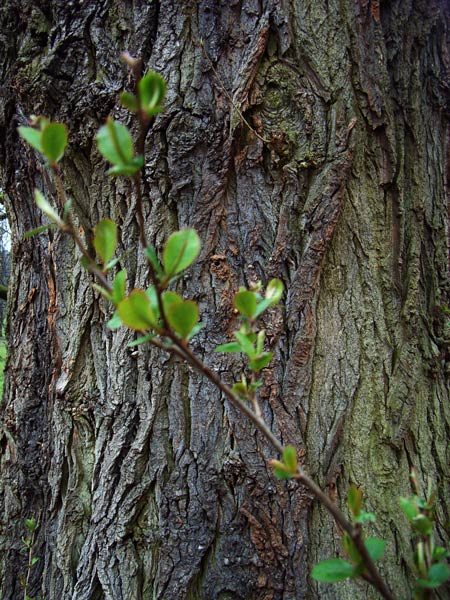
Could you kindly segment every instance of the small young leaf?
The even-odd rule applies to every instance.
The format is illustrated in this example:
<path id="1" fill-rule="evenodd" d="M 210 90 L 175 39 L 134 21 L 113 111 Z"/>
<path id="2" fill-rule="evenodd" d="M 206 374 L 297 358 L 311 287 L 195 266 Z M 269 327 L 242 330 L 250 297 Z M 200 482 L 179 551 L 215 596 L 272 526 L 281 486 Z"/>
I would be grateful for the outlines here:
<path id="1" fill-rule="evenodd" d="M 36 189 L 34 193 L 35 200 L 36 204 L 41 211 L 51 220 L 59 227 L 64 226 L 64 223 L 48 202 L 40 191 Z"/>
<path id="2" fill-rule="evenodd" d="M 251 318 L 254 316 L 257 306 L 256 293 L 245 290 L 237 293 L 234 298 L 234 305 L 241 315 Z"/>
<path id="3" fill-rule="evenodd" d="M 341 539 L 342 545 L 348 557 L 357 565 L 361 564 L 362 561 L 361 556 L 355 546 L 353 541 L 350 536 L 346 533 L 344 533 Z"/>
<path id="4" fill-rule="evenodd" d="M 111 168 L 106 173 L 111 176 L 125 176 L 132 177 L 136 173 L 143 167 L 144 163 L 144 159 L 142 156 L 138 156 L 133 158 L 129 163 L 121 165 L 117 165 Z"/>
<path id="5" fill-rule="evenodd" d="M 333 583 L 345 580 L 354 576 L 354 566 L 340 558 L 334 558 L 323 561 L 314 566 L 312 570 L 311 575 L 315 580 L 323 582 Z"/>
<path id="6" fill-rule="evenodd" d="M 442 559 L 446 558 L 450 556 L 450 553 L 446 548 L 438 546 L 434 548 L 432 556 L 433 561 L 438 561 Z"/>
<path id="7" fill-rule="evenodd" d="M 259 371 L 268 365 L 271 361 L 273 356 L 273 352 L 266 352 L 250 360 L 249 368 L 254 371 Z"/>
<path id="8" fill-rule="evenodd" d="M 258 303 L 256 310 L 254 314 L 254 318 L 256 318 L 259 316 L 272 305 L 272 304 L 271 300 L 265 299 L 264 299 L 259 302 Z"/>
<path id="9" fill-rule="evenodd" d="M 135 340 L 127 344 L 127 347 L 134 347 L 136 346 L 147 342 L 154 338 L 156 334 L 152 333 L 144 336 L 139 337 Z"/>
<path id="10" fill-rule="evenodd" d="M 47 225 L 43 225 L 34 229 L 28 231 L 24 234 L 23 238 L 25 239 L 30 238 L 36 235 L 48 230 L 55 229 L 57 225 L 53 224 L 49 224 Z"/>
<path id="11" fill-rule="evenodd" d="M 378 561 L 382 556 L 384 552 L 386 541 L 382 539 L 376 538 L 368 538 L 364 543 L 365 546 L 369 555 L 374 562 Z"/>
<path id="12" fill-rule="evenodd" d="M 18 128 L 19 135 L 26 141 L 34 148 L 40 152 L 43 153 L 41 141 L 41 136 L 42 132 L 39 130 L 34 128 L 22 126 Z"/>
<path id="13" fill-rule="evenodd" d="M 194 301 L 188 300 L 186 301 L 171 303 L 166 312 L 166 317 L 170 325 L 181 337 L 185 339 L 193 329 L 197 322 L 199 317 L 199 312 L 197 304 Z"/>
<path id="14" fill-rule="evenodd" d="M 186 338 L 187 341 L 191 340 L 199 331 L 204 328 L 205 324 L 203 323 L 197 323 L 192 329 L 191 331 Z"/>
<path id="15" fill-rule="evenodd" d="M 411 522 L 413 529 L 422 535 L 429 535 L 432 531 L 432 525 L 433 527 L 432 521 L 422 514 L 420 514 L 413 518 Z"/>
<path id="16" fill-rule="evenodd" d="M 273 459 L 268 462 L 273 469 L 274 475 L 279 479 L 290 479 L 295 476 L 288 468 L 283 462 Z"/>
<path id="17" fill-rule="evenodd" d="M 121 95 L 119 96 L 121 104 L 130 111 L 135 113 L 138 112 L 139 108 L 137 99 L 135 95 L 126 91 L 119 94 Z"/>
<path id="18" fill-rule="evenodd" d="M 216 347 L 214 351 L 216 352 L 233 353 L 238 353 L 242 352 L 242 349 L 240 345 L 236 342 L 228 342 L 230 343 L 223 344 Z"/>
<path id="19" fill-rule="evenodd" d="M 25 524 L 27 528 L 31 533 L 35 531 L 37 527 L 37 525 L 36 521 L 34 517 L 30 518 L 25 519 Z"/>
<path id="20" fill-rule="evenodd" d="M 240 382 L 238 382 L 232 385 L 232 391 L 238 395 L 242 396 L 246 396 L 247 392 L 247 387 L 244 383 Z"/>
<path id="21" fill-rule="evenodd" d="M 174 292 L 170 291 L 165 291 L 162 295 L 162 302 L 164 311 L 167 315 L 168 308 L 169 309 L 172 304 L 178 304 L 183 302 L 183 298 Z"/>
<path id="22" fill-rule="evenodd" d="M 265 299 L 270 301 L 272 305 L 277 304 L 283 295 L 284 287 L 283 283 L 278 279 L 272 279 L 267 286 L 265 295 Z"/>
<path id="23" fill-rule="evenodd" d="M 376 522 L 376 515 L 372 513 L 361 511 L 358 515 L 353 518 L 354 522 L 357 523 Z"/>
<path id="24" fill-rule="evenodd" d="M 124 299 L 126 294 L 126 270 L 120 270 L 116 275 L 113 282 L 112 287 L 112 296 L 111 300 L 115 306 Z"/>
<path id="25" fill-rule="evenodd" d="M 419 513 L 417 505 L 414 498 L 409 498 L 401 497 L 399 501 L 401 509 L 409 521 L 412 521 Z"/>
<path id="26" fill-rule="evenodd" d="M 123 324 L 132 329 L 139 330 L 144 330 L 156 327 L 156 318 L 150 304 L 150 300 L 143 290 L 135 289 L 129 294 L 130 295 L 117 305 L 117 311 Z"/>
<path id="27" fill-rule="evenodd" d="M 416 582 L 418 586 L 424 588 L 437 588 L 447 581 L 450 577 L 450 569 L 448 565 L 444 563 L 438 563 L 432 565 L 429 569 L 427 575 L 427 579 L 420 579 Z"/>
<path id="28" fill-rule="evenodd" d="M 291 445 L 289 445 L 284 448 L 283 453 L 283 459 L 284 463 L 291 473 L 295 474 L 297 471 L 298 463 L 297 458 L 297 454 L 296 449 Z"/>
<path id="29" fill-rule="evenodd" d="M 263 354 L 265 335 L 265 330 L 261 330 L 257 335 L 256 351 L 258 355 L 259 355 Z"/>
<path id="30" fill-rule="evenodd" d="M 107 124 L 101 127 L 97 134 L 96 138 L 98 149 L 105 159 L 115 165 L 126 165 L 132 160 L 134 151 L 132 139 L 127 127 L 122 124 L 111 119 L 108 119 Z"/>
<path id="31" fill-rule="evenodd" d="M 357 487 L 354 483 L 349 488 L 347 494 L 347 503 L 351 512 L 354 516 L 358 516 L 361 511 L 362 505 L 362 489 Z"/>
<path id="32" fill-rule="evenodd" d="M 251 359 L 256 358 L 256 352 L 253 343 L 249 340 L 248 335 L 243 333 L 237 330 L 234 334 L 239 343 L 241 347 L 241 351 L 245 353 Z"/>
<path id="33" fill-rule="evenodd" d="M 146 112 L 148 116 L 153 116 L 162 111 L 162 104 L 164 100 L 166 91 L 166 84 L 163 77 L 154 72 L 149 72 L 139 81 L 138 86 L 141 105 L 142 109 Z"/>
<path id="34" fill-rule="evenodd" d="M 31 564 L 31 566 L 33 566 L 39 561 L 39 557 L 32 557 Z"/>
<path id="35" fill-rule="evenodd" d="M 122 322 L 117 311 L 117 310 L 113 313 L 113 317 L 107 322 L 107 327 L 112 330 L 118 329 L 122 326 Z"/>
<path id="36" fill-rule="evenodd" d="M 67 128 L 64 124 L 56 123 L 49 123 L 42 129 L 41 140 L 42 151 L 50 163 L 56 163 L 62 158 L 67 142 Z"/>
<path id="37" fill-rule="evenodd" d="M 145 250 L 145 254 L 147 258 L 152 266 L 157 276 L 160 277 L 164 274 L 160 263 L 158 258 L 156 250 L 154 246 L 150 244 Z"/>
<path id="38" fill-rule="evenodd" d="M 176 275 L 184 270 L 192 264 L 199 254 L 201 245 L 199 236 L 194 229 L 184 229 L 172 234 L 167 241 L 163 253 L 163 263 L 166 276 Z"/>
<path id="39" fill-rule="evenodd" d="M 107 219 L 99 222 L 95 228 L 94 233 L 94 238 L 93 242 L 95 249 L 103 264 L 106 265 L 110 261 L 114 254 L 117 246 L 117 226 L 112 220 Z"/>

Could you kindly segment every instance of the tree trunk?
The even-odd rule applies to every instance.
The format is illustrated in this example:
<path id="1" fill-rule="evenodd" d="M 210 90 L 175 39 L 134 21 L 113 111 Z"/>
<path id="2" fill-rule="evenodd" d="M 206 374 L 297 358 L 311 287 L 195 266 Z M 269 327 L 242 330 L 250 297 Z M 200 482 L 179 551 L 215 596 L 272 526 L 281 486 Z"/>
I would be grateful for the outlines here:
<path id="1" fill-rule="evenodd" d="M 92 288 L 71 240 L 56 231 L 26 240 L 22 235 L 42 222 L 32 199 L 33 188 L 54 189 L 42 160 L 17 137 L 16 128 L 35 113 L 70 125 L 70 147 L 63 162 L 64 179 L 86 236 L 101 218 L 111 217 L 121 226 L 120 252 L 137 248 L 120 261 L 133 285 L 146 285 L 145 261 L 138 246 L 135 198 L 127 179 L 108 179 L 92 138 L 109 113 L 125 121 L 126 113 L 118 108 L 117 93 L 133 84 L 118 57 L 123 49 L 143 58 L 145 67 L 159 71 L 168 81 L 167 109 L 155 122 L 147 137 L 145 214 L 148 238 L 159 247 L 174 229 L 192 225 L 204 243 L 200 259 L 177 287 L 199 303 L 205 328 L 193 341 L 193 350 L 228 383 L 240 376 L 241 359 L 211 352 L 216 345 L 228 341 L 236 324 L 231 298 L 240 285 L 281 276 L 288 290 L 282 312 L 271 312 L 264 321 L 275 360 L 265 372 L 261 403 L 264 417 L 282 441 L 296 446 L 307 469 L 341 505 L 350 482 L 363 486 L 367 508 L 379 516 L 371 530 L 389 541 L 381 569 L 397 595 L 410 597 L 410 531 L 398 508 L 398 496 L 410 494 L 409 471 L 415 465 L 424 481 L 429 475 L 439 491 L 439 536 L 449 518 L 449 393 L 445 383 L 449 357 L 445 320 L 448 286 L 448 207 L 445 190 L 448 119 L 448 0 L 298 0 L 101 1 L 89 0 L 4 0 L 1 13 L 2 69 L 0 174 L 13 235 L 11 281 L 8 296 L 8 362 L 2 411 L 0 496 L 5 521 L 1 530 L 2 600 L 23 598 L 20 579 L 26 573 L 26 556 L 20 553 L 26 516 L 39 520 L 35 554 L 41 559 L 32 569 L 28 595 L 51 599 L 276 600 L 374 598 L 362 584 L 316 585 L 308 576 L 313 563 L 341 552 L 337 527 L 300 484 L 275 481 L 267 464 L 274 451 L 208 381 L 164 353 L 146 348 L 128 349 L 131 333 L 105 328 L 112 311 Z"/>

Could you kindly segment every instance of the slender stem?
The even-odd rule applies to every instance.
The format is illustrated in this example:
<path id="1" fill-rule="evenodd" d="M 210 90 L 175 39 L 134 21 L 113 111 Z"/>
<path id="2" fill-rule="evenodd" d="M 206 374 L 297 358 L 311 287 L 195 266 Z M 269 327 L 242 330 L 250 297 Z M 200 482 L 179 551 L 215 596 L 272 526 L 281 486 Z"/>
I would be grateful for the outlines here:
<path id="1" fill-rule="evenodd" d="M 27 572 L 24 588 L 24 593 L 23 600 L 27 600 L 28 594 L 27 595 L 29 581 L 31 572 L 32 564 L 33 552 L 33 548 L 35 532 L 33 531 L 31 535 L 28 555 L 28 559 Z"/>

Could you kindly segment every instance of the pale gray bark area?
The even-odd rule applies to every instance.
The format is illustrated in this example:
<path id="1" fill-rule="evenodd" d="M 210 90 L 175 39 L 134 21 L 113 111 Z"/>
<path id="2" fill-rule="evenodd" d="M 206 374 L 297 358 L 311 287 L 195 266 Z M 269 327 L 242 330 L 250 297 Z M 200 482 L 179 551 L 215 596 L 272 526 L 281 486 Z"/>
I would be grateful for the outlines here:
<path id="1" fill-rule="evenodd" d="M 9 358 L 3 409 L 0 497 L 5 518 L 0 532 L 3 600 L 22 598 L 19 579 L 25 570 L 25 558 L 19 555 L 24 518 L 33 515 L 40 521 L 31 593 L 50 599 L 272 600 L 372 598 L 362 586 L 316 586 L 307 576 L 313 563 L 340 548 L 334 525 L 298 484 L 274 481 L 266 461 L 274 452 L 210 383 L 166 355 L 144 348 L 126 349 L 131 333 L 106 329 L 111 310 L 92 288 L 70 240 L 55 233 L 24 241 L 23 233 L 41 222 L 32 200 L 32 188 L 52 189 L 41 160 L 17 138 L 16 128 L 32 113 L 69 123 L 71 146 L 63 163 L 65 179 L 86 235 L 101 218 L 112 217 L 121 228 L 120 252 L 138 244 L 135 200 L 128 181 L 108 179 L 92 138 L 108 114 L 127 120 L 117 101 L 118 91 L 132 85 L 118 55 L 125 49 L 144 58 L 145 67 L 158 70 L 168 81 L 167 109 L 149 131 L 145 212 L 148 238 L 159 247 L 176 227 L 195 226 L 204 242 L 200 259 L 179 284 L 179 290 L 198 301 L 206 327 L 193 342 L 193 349 L 230 384 L 240 373 L 240 358 L 211 353 L 214 346 L 228 340 L 236 324 L 231 300 L 239 285 L 280 276 L 289 288 L 283 312 L 271 311 L 264 320 L 275 361 L 265 372 L 260 404 L 269 424 L 284 443 L 294 443 L 311 473 L 341 502 L 350 481 L 362 485 L 379 520 L 373 531 L 388 537 L 390 548 L 382 569 L 399 595 L 407 589 L 409 573 L 399 554 L 409 547 L 408 531 L 398 512 L 397 496 L 409 493 L 408 473 L 412 464 L 439 485 L 441 524 L 448 520 L 449 433 L 448 342 L 444 339 L 442 306 L 448 302 L 447 202 L 445 188 L 448 117 L 448 2 L 441 0 L 218 1 L 22 1 L 6 0 L 0 11 L 4 54 L 0 59 L 2 71 L 0 184 L 5 190 L 14 237 L 11 291 L 9 295 Z M 145 262 L 140 249 L 123 259 L 130 286 L 147 284 Z M 243 124 L 238 108 L 265 143 Z"/>

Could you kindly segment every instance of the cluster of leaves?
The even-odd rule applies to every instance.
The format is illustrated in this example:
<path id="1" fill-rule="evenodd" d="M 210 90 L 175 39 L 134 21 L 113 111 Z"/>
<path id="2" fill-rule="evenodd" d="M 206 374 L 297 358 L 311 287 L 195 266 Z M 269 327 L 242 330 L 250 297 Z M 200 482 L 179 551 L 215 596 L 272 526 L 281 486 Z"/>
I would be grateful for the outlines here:
<path id="1" fill-rule="evenodd" d="M 402 497 L 399 502 L 403 512 L 410 524 L 417 541 L 413 558 L 415 571 L 417 576 L 414 594 L 415 600 L 427 599 L 429 590 L 438 588 L 450 578 L 450 568 L 444 560 L 450 556 L 450 552 L 444 547 L 435 545 L 433 534 L 433 528 L 436 518 L 436 494 L 429 479 L 428 483 L 427 492 L 424 498 L 420 497 L 416 471 L 411 472 L 411 478 L 415 494 L 408 498 Z"/>
<path id="2" fill-rule="evenodd" d="M 366 569 L 363 558 L 357 549 L 354 542 L 348 534 L 344 532 L 341 539 L 342 546 L 350 561 L 350 562 L 341 558 L 334 558 L 323 561 L 317 564 L 313 569 L 311 574 L 313 578 L 318 581 L 332 583 L 339 582 L 348 579 L 354 579 L 365 575 Z M 362 490 L 354 485 L 351 485 L 347 494 L 347 505 L 352 516 L 352 520 L 355 526 L 359 528 L 361 524 L 375 521 L 375 515 L 362 510 Z M 362 538 L 368 554 L 373 562 L 377 562 L 383 555 L 386 542 L 380 538 L 370 537 L 365 540 L 364 535 Z"/>
<path id="3" fill-rule="evenodd" d="M 256 319 L 265 311 L 279 302 L 283 294 L 284 287 L 280 279 L 272 279 L 267 286 L 264 297 L 261 294 L 262 287 L 260 282 L 248 289 L 241 287 L 234 298 L 234 307 L 239 312 L 240 329 L 233 334 L 236 341 L 230 342 L 216 347 L 215 352 L 242 353 L 248 358 L 248 368 L 255 374 L 259 372 L 271 362 L 274 353 L 264 350 L 265 330 L 256 331 Z M 257 389 L 263 384 L 253 376 L 249 382 L 243 373 L 241 380 L 233 385 L 232 391 L 242 398 L 252 399 Z"/>
<path id="4" fill-rule="evenodd" d="M 435 519 L 435 505 L 436 495 L 429 481 L 426 498 L 421 498 L 418 494 L 418 484 L 416 474 L 413 470 L 411 477 L 416 493 L 408 498 L 400 497 L 400 507 L 410 523 L 414 534 L 418 539 L 414 555 L 414 569 L 417 576 L 414 594 L 414 600 L 423 600 L 429 597 L 429 591 L 437 588 L 444 584 L 450 577 L 450 568 L 444 560 L 450 556 L 450 552 L 444 547 L 435 545 L 433 537 L 433 527 Z M 323 561 L 314 567 L 311 574 L 314 579 L 323 582 L 333 583 L 366 575 L 364 562 L 353 541 L 348 534 L 344 533 L 341 540 L 343 549 L 349 558 L 350 562 L 340 558 L 335 558 Z M 364 523 L 376 521 L 375 514 L 362 511 L 362 490 L 353 485 L 348 489 L 347 502 L 354 523 L 358 526 Z M 371 537 L 364 540 L 364 544 L 369 555 L 374 562 L 380 559 L 384 553 L 385 541 L 381 539 Z"/>
<path id="5" fill-rule="evenodd" d="M 38 525 L 34 517 L 32 517 L 25 519 L 25 525 L 28 532 L 28 537 L 22 537 L 23 551 L 26 552 L 28 557 L 27 568 L 25 576 L 21 578 L 21 584 L 24 591 L 24 600 L 36 600 L 28 595 L 28 585 L 32 567 L 39 561 L 39 557 L 33 556 L 33 550 L 35 538 L 35 533 L 37 529 Z"/>

